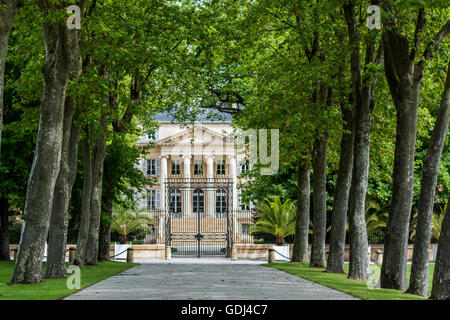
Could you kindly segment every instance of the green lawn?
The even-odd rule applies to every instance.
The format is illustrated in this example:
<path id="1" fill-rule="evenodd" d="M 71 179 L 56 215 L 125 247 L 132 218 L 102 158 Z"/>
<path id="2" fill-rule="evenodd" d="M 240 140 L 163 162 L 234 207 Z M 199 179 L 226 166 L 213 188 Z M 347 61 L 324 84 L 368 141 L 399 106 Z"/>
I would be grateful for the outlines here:
<path id="1" fill-rule="evenodd" d="M 14 261 L 0 261 L 0 300 L 53 300 L 60 299 L 74 293 L 79 290 L 75 289 L 71 290 L 67 288 L 66 279 L 45 279 L 41 284 L 27 285 L 20 285 L 8 286 L 7 284 L 10 280 L 12 276 L 14 265 Z M 96 266 L 91 266 L 81 269 L 81 288 L 87 287 L 118 273 L 137 265 L 139 264 L 115 262 L 107 261 L 109 262 L 101 262 Z"/>
<path id="2" fill-rule="evenodd" d="M 284 263 L 277 263 L 267 264 L 264 266 L 272 267 L 292 274 L 311 281 L 340 291 L 361 299 L 368 300 L 422 300 L 426 299 L 415 295 L 405 294 L 402 291 L 389 289 L 368 289 L 366 282 L 362 281 L 348 279 L 346 274 L 337 274 L 324 272 L 324 269 L 310 268 L 308 264 L 292 263 L 286 262 Z M 432 277 L 434 270 L 434 264 L 430 264 L 430 293 L 431 291 Z M 410 266 L 408 264 L 408 281 L 409 283 Z M 348 272 L 348 264 L 345 265 L 346 272 Z"/>

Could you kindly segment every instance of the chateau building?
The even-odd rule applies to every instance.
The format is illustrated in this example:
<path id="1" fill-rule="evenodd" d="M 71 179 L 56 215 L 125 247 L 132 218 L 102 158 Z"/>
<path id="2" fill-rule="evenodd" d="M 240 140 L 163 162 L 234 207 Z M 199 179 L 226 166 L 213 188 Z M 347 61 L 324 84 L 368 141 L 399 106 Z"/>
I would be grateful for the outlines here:
<path id="1" fill-rule="evenodd" d="M 138 142 L 138 146 L 153 145 L 146 160 L 141 160 L 139 165 L 144 174 L 155 179 L 155 184 L 142 194 L 135 194 L 135 198 L 154 220 L 153 233 L 147 236 L 145 243 L 165 243 L 173 248 L 174 254 L 198 255 L 213 254 L 228 254 L 233 243 L 242 242 L 254 242 L 247 229 L 252 222 L 251 205 L 243 203 L 240 198 L 238 188 L 240 174 L 250 169 L 244 153 L 239 150 L 235 140 L 230 138 L 232 133 L 231 118 L 220 121 L 203 120 L 194 124 L 173 123 L 165 114 L 157 116 L 161 128 L 152 136 L 143 136 Z"/>

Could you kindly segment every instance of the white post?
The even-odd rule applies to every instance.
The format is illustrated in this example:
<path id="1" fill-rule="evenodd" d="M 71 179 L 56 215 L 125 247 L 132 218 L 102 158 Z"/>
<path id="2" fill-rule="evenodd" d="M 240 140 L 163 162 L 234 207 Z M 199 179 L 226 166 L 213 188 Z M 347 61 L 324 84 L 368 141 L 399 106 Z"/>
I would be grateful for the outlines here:
<path id="1" fill-rule="evenodd" d="M 163 210 L 163 212 L 166 208 L 166 191 L 165 193 L 166 188 L 165 181 L 166 183 L 167 173 L 167 158 L 166 156 L 162 156 L 161 159 L 160 178 L 161 201 L 161 210 Z"/>
<path id="2" fill-rule="evenodd" d="M 160 220 L 159 224 L 160 224 L 159 228 L 160 232 L 160 239 L 163 240 L 165 236 L 163 230 L 163 224 L 165 213 L 169 211 L 167 209 L 166 206 L 166 184 L 165 184 L 167 176 L 167 156 L 161 156 L 160 178 L 160 183 L 161 197 L 160 202 L 161 206 L 161 210 L 164 214 L 160 214 Z"/>
<path id="3" fill-rule="evenodd" d="M 184 198 L 185 206 L 185 211 L 188 216 L 192 216 L 191 201 L 191 193 L 190 189 L 191 165 L 191 156 L 189 155 L 187 156 L 183 156 L 184 166 L 184 175 L 186 191 L 185 192 L 185 200 Z"/>
<path id="4" fill-rule="evenodd" d="M 229 156 L 228 158 L 230 166 L 230 176 L 232 179 L 232 199 L 231 216 L 233 220 L 233 239 L 237 239 L 238 226 L 237 223 L 237 217 L 234 215 L 237 215 L 237 165 L 237 161 L 235 157 Z"/>
<path id="5" fill-rule="evenodd" d="M 232 193 L 233 206 L 232 207 L 233 209 L 237 209 L 237 172 L 236 168 L 237 168 L 236 158 L 234 157 L 229 156 L 228 159 L 229 159 L 230 167 L 230 175 L 232 179 L 233 184 Z"/>
<path id="6" fill-rule="evenodd" d="M 215 206 L 214 191 L 210 189 L 212 187 L 212 183 L 214 176 L 214 156 L 208 156 L 207 159 L 207 181 L 208 189 L 209 189 L 207 193 L 207 215 L 214 216 L 215 214 Z"/>

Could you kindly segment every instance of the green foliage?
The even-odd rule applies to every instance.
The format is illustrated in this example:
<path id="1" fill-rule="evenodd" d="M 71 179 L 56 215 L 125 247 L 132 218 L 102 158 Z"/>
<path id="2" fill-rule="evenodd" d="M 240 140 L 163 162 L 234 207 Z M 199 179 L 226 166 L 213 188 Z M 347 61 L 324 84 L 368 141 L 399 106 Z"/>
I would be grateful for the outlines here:
<path id="1" fill-rule="evenodd" d="M 11 286 L 7 284 L 10 279 L 14 269 L 14 261 L 0 261 L 0 300 L 58 300 L 76 292 L 79 289 L 68 289 L 66 278 L 58 279 L 47 279 L 40 284 L 26 285 L 17 285 Z M 133 263 L 105 261 L 99 262 L 97 266 L 92 266 L 81 269 L 81 289 L 85 288 L 137 265 Z M 43 262 L 43 269 L 45 270 L 46 262 Z"/>
<path id="2" fill-rule="evenodd" d="M 282 203 L 279 197 L 274 197 L 273 202 L 267 199 L 257 207 L 258 211 L 256 223 L 250 227 L 250 233 L 262 233 L 272 235 L 275 237 L 275 242 L 277 245 L 281 245 L 285 243 L 285 239 L 286 237 L 295 233 L 296 215 L 296 210 L 295 201 L 289 200 L 289 199 Z"/>
<path id="3" fill-rule="evenodd" d="M 125 243 L 127 237 L 130 233 L 134 233 L 144 231 L 148 233 L 152 233 L 152 229 L 148 226 L 155 223 L 154 219 L 149 218 L 143 211 L 130 210 L 121 206 L 116 205 L 113 210 L 113 214 L 111 222 L 111 229 L 119 234 L 119 240 L 121 243 Z"/>

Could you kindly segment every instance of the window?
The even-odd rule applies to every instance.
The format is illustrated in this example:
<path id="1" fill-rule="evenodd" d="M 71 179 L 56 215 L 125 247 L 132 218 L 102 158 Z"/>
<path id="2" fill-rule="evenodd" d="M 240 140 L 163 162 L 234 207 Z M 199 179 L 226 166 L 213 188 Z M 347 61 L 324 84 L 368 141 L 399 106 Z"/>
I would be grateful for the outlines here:
<path id="1" fill-rule="evenodd" d="M 216 165 L 217 171 L 216 169 L 216 174 L 219 175 L 224 175 L 226 174 L 225 167 L 225 160 L 217 160 Z"/>
<path id="2" fill-rule="evenodd" d="M 172 160 L 172 165 L 171 174 L 174 175 L 180 175 L 181 173 L 181 160 Z"/>
<path id="3" fill-rule="evenodd" d="M 160 205 L 161 195 L 160 190 L 147 190 L 147 209 L 150 210 L 160 209 Z"/>
<path id="4" fill-rule="evenodd" d="M 248 235 L 249 233 L 249 226 L 251 225 L 247 224 L 241 224 L 241 234 Z"/>
<path id="5" fill-rule="evenodd" d="M 239 199 L 240 209 L 243 211 L 249 211 L 250 209 L 250 205 L 245 203 L 245 202 L 240 191 L 239 192 Z"/>
<path id="6" fill-rule="evenodd" d="M 244 173 L 248 172 L 250 168 L 249 163 L 249 161 L 248 160 L 244 160 L 240 162 L 240 172 L 241 174 Z"/>
<path id="7" fill-rule="evenodd" d="M 194 175 L 203 175 L 203 165 L 202 160 L 195 160 L 194 163 Z"/>
<path id="8" fill-rule="evenodd" d="M 218 218 L 222 218 L 226 217 L 227 205 L 227 201 L 226 194 L 225 190 L 221 189 L 219 189 L 216 194 L 216 217 Z"/>
<path id="9" fill-rule="evenodd" d="M 160 174 L 160 159 L 148 159 L 147 162 L 146 175 L 149 176 L 159 176 Z"/>
<path id="10" fill-rule="evenodd" d="M 204 210 L 204 194 L 203 190 L 199 189 L 196 189 L 193 194 L 193 211 L 196 217 L 197 214 L 203 216 Z"/>
<path id="11" fill-rule="evenodd" d="M 172 191 L 170 197 L 170 208 L 171 216 L 177 218 L 181 217 L 181 211 L 182 213 L 181 206 L 181 192 L 178 190 L 176 189 Z"/>
<path id="12" fill-rule="evenodd" d="M 153 132 L 148 132 L 147 136 L 149 140 L 155 141 L 159 140 L 159 129 L 157 129 Z"/>

